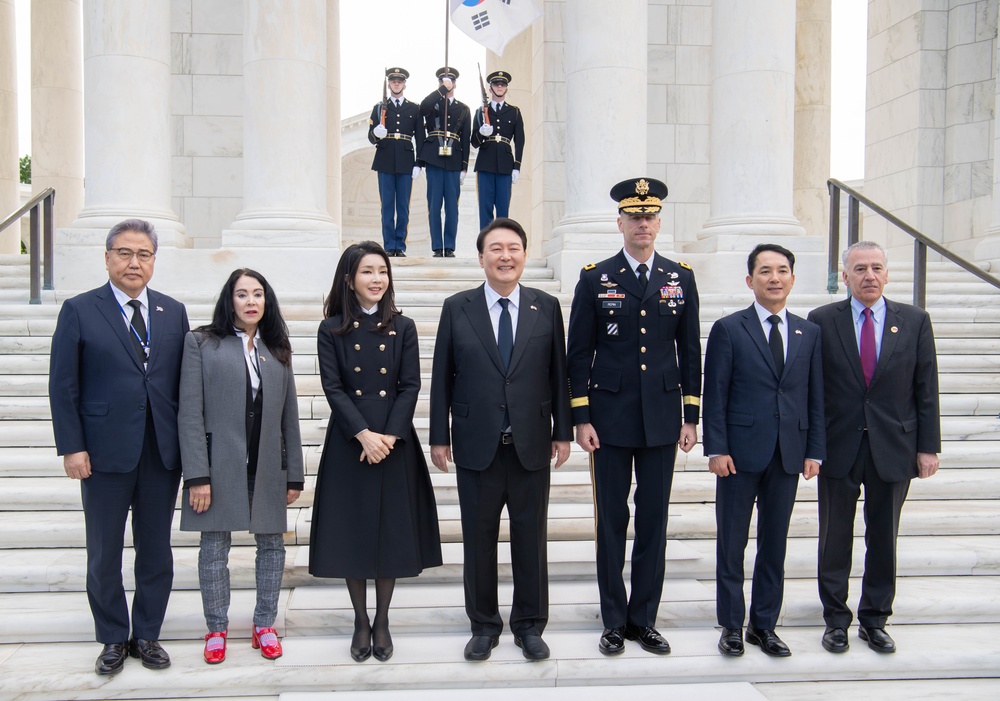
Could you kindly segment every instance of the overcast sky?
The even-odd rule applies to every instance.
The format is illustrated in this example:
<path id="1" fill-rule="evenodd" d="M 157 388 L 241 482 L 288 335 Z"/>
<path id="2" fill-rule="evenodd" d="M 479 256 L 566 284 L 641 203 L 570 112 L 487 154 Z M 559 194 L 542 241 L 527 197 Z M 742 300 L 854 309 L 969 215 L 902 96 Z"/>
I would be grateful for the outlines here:
<path id="1" fill-rule="evenodd" d="M 367 0 L 341 0 L 341 60 L 342 116 L 346 118 L 370 110 L 381 97 L 384 67 L 399 64 L 411 73 L 406 96 L 417 101 L 436 87 L 435 70 L 444 64 L 446 0 L 379 0 L 377 4 Z M 867 0 L 836 0 L 833 4 L 832 116 L 831 121 L 831 176 L 845 180 L 862 178 L 864 158 L 864 120 Z M 29 24 L 30 0 L 15 0 L 18 52 L 19 148 L 21 154 L 30 152 L 30 113 Z M 480 92 L 476 70 L 477 61 L 485 67 L 485 50 L 457 29 L 451 26 L 448 62 L 462 73 L 458 83 L 458 98 L 471 106 L 480 103 Z M 375 21 L 374 7 L 379 16 L 393 18 L 392 24 Z M 524 77 L 514 75 L 514 83 Z M 430 5 L 438 9 L 428 12 Z"/>

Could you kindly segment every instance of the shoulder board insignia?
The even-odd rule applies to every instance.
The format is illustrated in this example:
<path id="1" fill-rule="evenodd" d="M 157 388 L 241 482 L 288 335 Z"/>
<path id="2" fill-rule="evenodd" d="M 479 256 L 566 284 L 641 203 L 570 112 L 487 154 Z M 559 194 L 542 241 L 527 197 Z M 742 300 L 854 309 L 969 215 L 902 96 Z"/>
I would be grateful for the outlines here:
<path id="1" fill-rule="evenodd" d="M 588 271 L 596 268 L 596 264 L 592 263 L 585 265 L 583 269 Z"/>
<path id="2" fill-rule="evenodd" d="M 691 266 L 684 262 L 678 260 L 678 264 L 683 268 L 690 270 L 692 270 Z"/>
<path id="3" fill-rule="evenodd" d="M 372 126 L 374 122 L 372 121 L 374 120 L 370 119 L 368 120 L 369 126 Z"/>

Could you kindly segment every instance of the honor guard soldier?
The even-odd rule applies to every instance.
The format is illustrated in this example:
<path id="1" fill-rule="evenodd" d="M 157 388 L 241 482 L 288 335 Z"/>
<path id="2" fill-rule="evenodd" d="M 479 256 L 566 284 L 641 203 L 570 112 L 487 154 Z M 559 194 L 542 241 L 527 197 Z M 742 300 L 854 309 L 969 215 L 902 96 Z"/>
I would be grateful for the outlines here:
<path id="1" fill-rule="evenodd" d="M 659 180 L 641 178 L 622 181 L 611 190 L 611 197 L 618 202 L 618 226 L 624 237 L 624 248 L 615 257 L 584 267 L 574 294 L 569 325 L 567 363 L 577 444 L 590 453 L 596 517 L 597 575 L 604 628 L 598 649 L 607 656 L 624 652 L 625 639 L 637 641 L 644 650 L 658 654 L 670 653 L 670 646 L 654 627 L 663 584 L 668 506 L 677 447 L 688 453 L 697 441 L 701 380 L 701 357 L 698 298 L 694 275 L 688 264 L 671 261 L 655 253 L 654 242 L 661 225 L 659 213 L 668 188 Z M 630 596 L 626 595 L 623 572 L 633 468 L 635 476 L 635 514 Z"/>
<path id="2" fill-rule="evenodd" d="M 459 75 L 456 69 L 446 66 L 436 71 L 439 87 L 421 101 L 419 112 L 424 121 L 426 136 L 419 152 L 419 161 L 426 167 L 430 234 L 434 257 L 453 257 L 457 233 L 460 189 L 466 175 L 470 149 L 471 117 L 469 107 L 454 98 L 455 82 Z M 442 227 L 442 205 L 444 209 L 444 218 Z"/>
<path id="3" fill-rule="evenodd" d="M 405 99 L 403 95 L 409 72 L 399 66 L 386 69 L 387 92 L 383 90 L 383 100 L 374 106 L 369 122 L 368 140 L 377 147 L 371 170 L 377 171 L 380 198 L 383 246 L 389 256 L 405 257 L 409 209 L 413 180 L 419 177 L 421 168 L 415 161 L 424 140 L 424 133 L 416 104 Z"/>
<path id="4" fill-rule="evenodd" d="M 480 229 L 484 228 L 495 217 L 508 217 L 512 186 L 517 183 L 524 146 L 524 127 L 522 115 L 519 108 L 504 101 L 511 78 L 510 73 L 500 70 L 487 75 L 491 99 L 474 116 L 472 136 L 472 145 L 479 149 L 475 167 L 477 174 L 477 188 L 479 205 Z"/>

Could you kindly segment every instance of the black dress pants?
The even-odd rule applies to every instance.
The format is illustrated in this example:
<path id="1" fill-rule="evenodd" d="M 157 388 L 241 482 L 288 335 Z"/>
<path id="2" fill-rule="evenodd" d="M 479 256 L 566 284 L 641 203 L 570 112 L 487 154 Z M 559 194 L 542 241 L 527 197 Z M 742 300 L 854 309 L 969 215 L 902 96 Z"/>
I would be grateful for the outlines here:
<path id="1" fill-rule="evenodd" d="M 500 444 L 493 461 L 487 469 L 478 471 L 457 467 L 457 484 L 460 504 L 463 540 L 465 601 L 473 635 L 499 635 L 504 628 L 499 611 L 497 550 L 501 515 L 504 505 L 508 509 L 514 593 L 510 617 L 510 628 L 515 635 L 542 634 L 548 619 L 547 519 L 550 479 L 550 469 L 528 471 L 522 466 L 513 444 Z"/>
<path id="2" fill-rule="evenodd" d="M 843 478 L 824 478 L 821 469 L 818 486 L 819 514 L 819 592 L 827 626 L 845 628 L 851 625 L 852 614 L 847 602 L 852 561 L 855 514 L 862 484 L 865 490 L 864 512 L 865 524 L 865 563 L 858 614 L 858 622 L 865 627 L 882 628 L 891 615 L 895 591 L 896 563 L 896 545 L 901 510 L 911 481 L 885 482 L 879 476 L 871 456 L 868 437 L 865 432 L 856 460 L 849 473 Z"/>
<path id="3" fill-rule="evenodd" d="M 130 636 L 158 641 L 172 585 L 173 563 L 170 541 L 172 520 L 180 478 L 180 470 L 166 470 L 160 457 L 151 415 L 147 414 L 143 446 L 137 468 L 125 473 L 100 472 L 100 465 L 94 465 L 92 475 L 80 482 L 85 519 L 87 554 L 87 594 L 95 623 L 97 641 L 104 644 L 125 642 Z M 135 592 L 132 603 L 131 625 L 123 580 L 122 565 L 125 528 L 130 508 L 132 513 L 132 530 L 135 555 Z"/>

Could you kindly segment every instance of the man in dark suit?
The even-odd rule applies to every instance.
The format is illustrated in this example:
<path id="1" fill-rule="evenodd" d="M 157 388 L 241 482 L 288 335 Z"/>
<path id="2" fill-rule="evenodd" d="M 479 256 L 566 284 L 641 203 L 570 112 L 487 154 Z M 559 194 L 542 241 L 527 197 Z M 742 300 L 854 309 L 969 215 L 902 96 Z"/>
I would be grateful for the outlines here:
<path id="1" fill-rule="evenodd" d="M 653 249 L 667 186 L 655 179 L 639 178 L 619 182 L 610 192 L 618 204 L 618 226 L 624 237 L 624 248 L 615 257 L 584 267 L 574 294 L 569 329 L 567 360 L 577 444 L 592 455 L 591 466 L 596 507 L 597 573 L 604 629 L 598 648 L 610 656 L 624 651 L 624 639 L 637 640 L 645 651 L 667 655 L 671 647 L 655 627 L 665 571 L 666 526 L 676 447 L 688 452 L 696 445 L 701 391 L 701 354 L 697 288 L 691 267 L 657 255 Z M 623 576 L 633 465 L 635 474 L 635 534 L 632 551 L 631 592 L 627 597 Z"/>
<path id="2" fill-rule="evenodd" d="M 506 505 L 509 514 L 514 593 L 509 624 L 516 643 L 528 660 L 547 659 L 550 650 L 541 637 L 548 619 L 547 540 L 547 511 L 552 457 L 557 469 L 568 458 L 572 434 L 566 373 L 564 327 L 559 302 L 550 294 L 518 284 L 526 261 L 526 235 L 522 227 L 512 219 L 498 218 L 480 232 L 477 241 L 480 263 L 486 274 L 486 284 L 450 297 L 444 303 L 434 351 L 430 413 L 431 458 L 436 468 L 445 471 L 454 454 L 462 521 L 466 610 L 471 622 L 472 636 L 464 651 L 467 660 L 486 660 L 498 642 L 503 625 L 498 606 L 497 546 L 502 508 Z"/>
<path id="3" fill-rule="evenodd" d="M 808 480 L 817 474 L 825 452 L 822 363 L 819 327 L 786 311 L 785 304 L 794 282 L 794 253 L 777 244 L 760 244 L 749 255 L 746 282 L 756 298 L 750 307 L 718 320 L 712 327 L 706 350 L 703 413 L 703 441 L 711 472 L 717 476 L 716 516 L 717 526 L 717 618 L 722 631 L 718 648 L 724 655 L 737 656 L 744 654 L 742 628 L 746 612 L 744 596 L 744 559 L 753 507 L 757 503 L 757 534 L 751 605 L 745 640 L 771 656 L 786 657 L 792 653 L 774 631 L 782 604 L 787 535 L 800 473 Z"/>
<path id="4" fill-rule="evenodd" d="M 423 142 L 424 132 L 416 104 L 403 97 L 409 72 L 399 66 L 385 70 L 389 94 L 386 100 L 375 104 L 369 122 L 368 140 L 377 147 L 371 170 L 378 172 L 383 244 L 388 256 L 405 257 L 410 200 L 413 180 L 419 177 L 421 169 L 415 162 L 415 153 L 419 153 Z"/>
<path id="5" fill-rule="evenodd" d="M 856 508 L 862 484 L 865 492 L 866 554 L 860 601 L 858 608 L 859 636 L 875 652 L 895 653 L 895 643 L 885 630 L 895 595 L 896 540 L 900 514 L 912 477 L 928 478 L 938 471 L 941 436 L 936 351 L 930 318 L 924 310 L 885 299 L 883 289 L 888 280 L 886 251 L 875 242 L 863 241 L 850 246 L 843 254 L 843 277 L 852 297 L 814 310 L 807 317 L 821 327 L 825 390 L 825 407 L 828 453 L 819 477 L 819 590 L 827 626 L 821 642 L 829 652 L 845 652 L 849 647 L 847 632 L 853 617 L 847 604 Z"/>
<path id="6" fill-rule="evenodd" d="M 104 645 L 95 667 L 98 674 L 114 674 L 122 669 L 127 654 L 140 659 L 146 668 L 161 669 L 170 665 L 170 658 L 157 641 L 171 589 L 173 573 L 170 533 L 180 474 L 177 411 L 180 368 L 184 335 L 190 329 L 184 305 L 146 286 L 153 272 L 157 241 L 155 229 L 146 221 L 131 218 L 114 226 L 107 236 L 105 260 L 110 283 L 64 301 L 52 340 L 49 393 L 56 446 L 68 477 L 80 480 L 87 546 L 87 594 L 95 621 L 97 640 Z M 135 559 L 135 590 L 130 621 L 122 575 L 124 529 L 131 506 Z"/>
<path id="7" fill-rule="evenodd" d="M 420 102 L 419 113 L 424 120 L 425 137 L 419 152 L 418 161 L 425 166 L 427 178 L 427 194 L 431 243 L 434 257 L 454 257 L 457 233 L 460 190 L 466 175 L 470 152 L 471 115 L 468 106 L 454 98 L 455 83 L 459 74 L 455 68 L 445 66 L 436 72 L 439 87 Z M 442 227 L 442 205 L 445 209 Z"/>
<path id="8" fill-rule="evenodd" d="M 480 218 L 480 227 L 484 228 L 494 217 L 508 217 L 512 187 L 518 180 L 525 139 L 523 119 L 519 108 L 505 101 L 507 90 L 511 77 L 509 73 L 499 70 L 487 75 L 492 96 L 489 105 L 477 110 L 473 120 L 472 145 L 478 149 L 475 169 L 477 173 L 477 190 Z"/>

